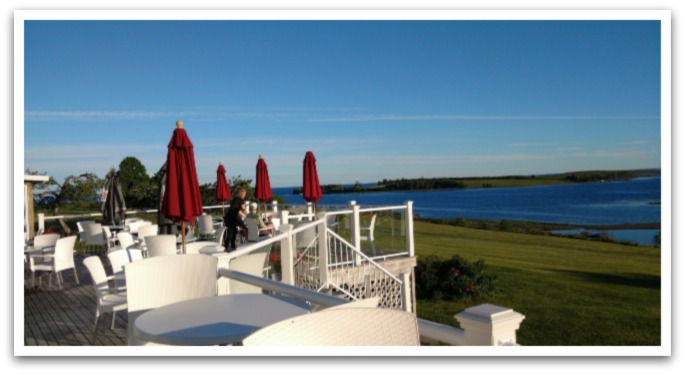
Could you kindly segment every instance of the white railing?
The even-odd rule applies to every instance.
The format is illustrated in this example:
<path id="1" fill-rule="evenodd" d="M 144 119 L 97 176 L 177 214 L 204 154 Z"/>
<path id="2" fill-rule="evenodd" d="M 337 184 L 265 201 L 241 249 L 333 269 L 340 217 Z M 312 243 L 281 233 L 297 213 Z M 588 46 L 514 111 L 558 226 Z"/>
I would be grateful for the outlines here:
<path id="1" fill-rule="evenodd" d="M 291 215 L 286 211 L 277 212 L 281 222 L 279 229 L 280 233 L 267 239 L 243 245 L 236 251 L 226 254 L 218 254 L 226 264 L 233 258 L 269 247 L 276 242 L 280 244 L 281 256 L 282 282 L 321 292 L 325 289 L 343 294 L 349 299 L 358 299 L 373 296 L 380 296 L 382 307 L 412 311 L 414 292 L 410 272 L 394 275 L 377 262 L 383 259 L 402 256 L 413 256 L 413 234 L 412 203 L 408 202 L 404 205 L 361 209 L 358 205 L 351 201 L 350 209 L 332 212 L 320 212 L 315 221 L 311 204 L 307 205 L 302 215 Z M 360 214 L 376 214 L 380 212 L 394 212 L 403 210 L 401 230 L 405 241 L 400 252 L 375 256 L 362 250 L 362 243 L 360 231 Z M 344 217 L 349 227 L 345 228 L 345 233 L 349 229 L 350 241 L 344 238 L 329 226 L 335 224 L 339 217 Z M 44 223 L 47 219 L 94 217 L 101 216 L 100 212 L 88 214 L 45 217 L 39 214 L 39 226 L 44 228 Z M 126 211 L 127 215 L 158 212 L 155 208 L 150 210 Z M 392 213 L 389 220 L 393 226 L 400 222 Z M 206 211 L 223 208 L 219 205 L 202 207 Z M 277 205 L 273 205 L 273 212 L 278 211 Z M 299 224 L 294 227 L 290 222 Z"/>
<path id="2" fill-rule="evenodd" d="M 458 346 L 477 346 L 490 345 L 494 346 L 511 345 L 516 345 L 516 332 L 525 317 L 513 310 L 487 304 L 470 308 L 454 316 L 465 329 L 461 329 L 419 318 L 416 318 L 422 343 L 443 343 Z M 325 307 L 331 307 L 343 304 L 349 301 L 333 296 L 232 270 L 226 269 L 219 269 L 219 276 L 246 283 L 256 286 L 273 293 L 287 295 L 309 303 Z"/>

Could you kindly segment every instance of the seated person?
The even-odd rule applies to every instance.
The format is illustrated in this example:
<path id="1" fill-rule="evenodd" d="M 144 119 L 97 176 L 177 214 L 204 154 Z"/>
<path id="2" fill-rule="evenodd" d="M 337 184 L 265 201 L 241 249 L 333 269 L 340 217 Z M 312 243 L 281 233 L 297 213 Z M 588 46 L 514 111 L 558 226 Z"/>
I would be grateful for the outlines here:
<path id="1" fill-rule="evenodd" d="M 264 222 L 261 216 L 257 212 L 258 205 L 254 202 L 250 204 L 250 213 L 245 218 L 251 218 L 256 220 L 260 231 L 260 236 L 268 235 L 273 234 L 274 228 L 272 222 Z M 261 229 L 271 229 L 269 230 L 265 230 L 261 231 Z"/>

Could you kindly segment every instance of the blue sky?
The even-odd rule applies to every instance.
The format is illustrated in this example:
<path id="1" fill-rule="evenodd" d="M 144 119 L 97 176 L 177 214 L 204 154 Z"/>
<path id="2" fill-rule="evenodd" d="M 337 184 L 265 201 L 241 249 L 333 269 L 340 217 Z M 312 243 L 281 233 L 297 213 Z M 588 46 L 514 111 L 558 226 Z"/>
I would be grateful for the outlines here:
<path id="1" fill-rule="evenodd" d="M 193 142 L 200 183 L 213 182 L 219 161 L 224 163 L 228 175 L 253 178 L 259 154 L 267 160 L 273 187 L 301 184 L 302 162 L 308 149 L 316 155 L 321 183 L 375 182 L 384 178 L 537 174 L 579 170 L 649 168 L 660 166 L 661 125 L 660 110 L 660 26 L 658 21 L 26 21 L 24 35 L 24 163 L 27 168 L 44 172 L 60 180 L 70 174 L 93 172 L 102 177 L 128 155 L 140 159 L 151 175 L 163 164 L 175 121 L 181 118 Z"/>

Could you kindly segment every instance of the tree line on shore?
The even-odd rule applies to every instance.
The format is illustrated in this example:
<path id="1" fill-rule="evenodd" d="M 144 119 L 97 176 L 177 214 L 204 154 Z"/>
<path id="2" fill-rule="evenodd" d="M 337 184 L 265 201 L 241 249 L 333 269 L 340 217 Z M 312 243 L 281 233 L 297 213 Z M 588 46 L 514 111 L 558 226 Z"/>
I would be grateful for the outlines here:
<path id="1" fill-rule="evenodd" d="M 600 170 L 592 171 L 582 171 L 544 175 L 518 175 L 487 177 L 462 177 L 416 178 L 384 179 L 371 186 L 364 186 L 359 182 L 349 186 L 344 186 L 340 184 L 329 184 L 321 186 L 323 194 L 394 191 L 437 190 L 451 189 L 504 187 L 511 186 L 506 182 L 511 180 L 514 187 L 513 181 L 528 181 L 529 185 L 556 183 L 587 183 L 616 180 L 625 180 L 639 177 L 660 175 L 660 169 L 641 169 L 637 170 L 605 171 Z M 302 194 L 302 188 L 294 188 L 292 194 Z"/>

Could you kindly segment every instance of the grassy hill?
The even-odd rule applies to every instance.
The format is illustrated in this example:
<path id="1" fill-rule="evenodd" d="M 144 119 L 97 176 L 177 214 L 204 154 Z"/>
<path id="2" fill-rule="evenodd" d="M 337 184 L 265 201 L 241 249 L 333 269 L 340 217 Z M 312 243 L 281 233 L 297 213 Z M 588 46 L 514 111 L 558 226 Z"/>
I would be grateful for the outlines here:
<path id="1" fill-rule="evenodd" d="M 488 303 L 509 307 L 527 316 L 518 332 L 518 342 L 523 345 L 551 346 L 562 345 L 660 345 L 661 317 L 661 254 L 659 248 L 604 243 L 562 238 L 472 229 L 415 221 L 415 241 L 416 253 L 419 258 L 435 253 L 447 258 L 457 254 L 470 260 L 484 259 L 489 271 L 497 275 L 498 292 L 494 295 L 480 300 L 461 303 L 419 300 L 417 307 L 419 317 L 459 327 L 453 316 L 468 307 Z"/>

